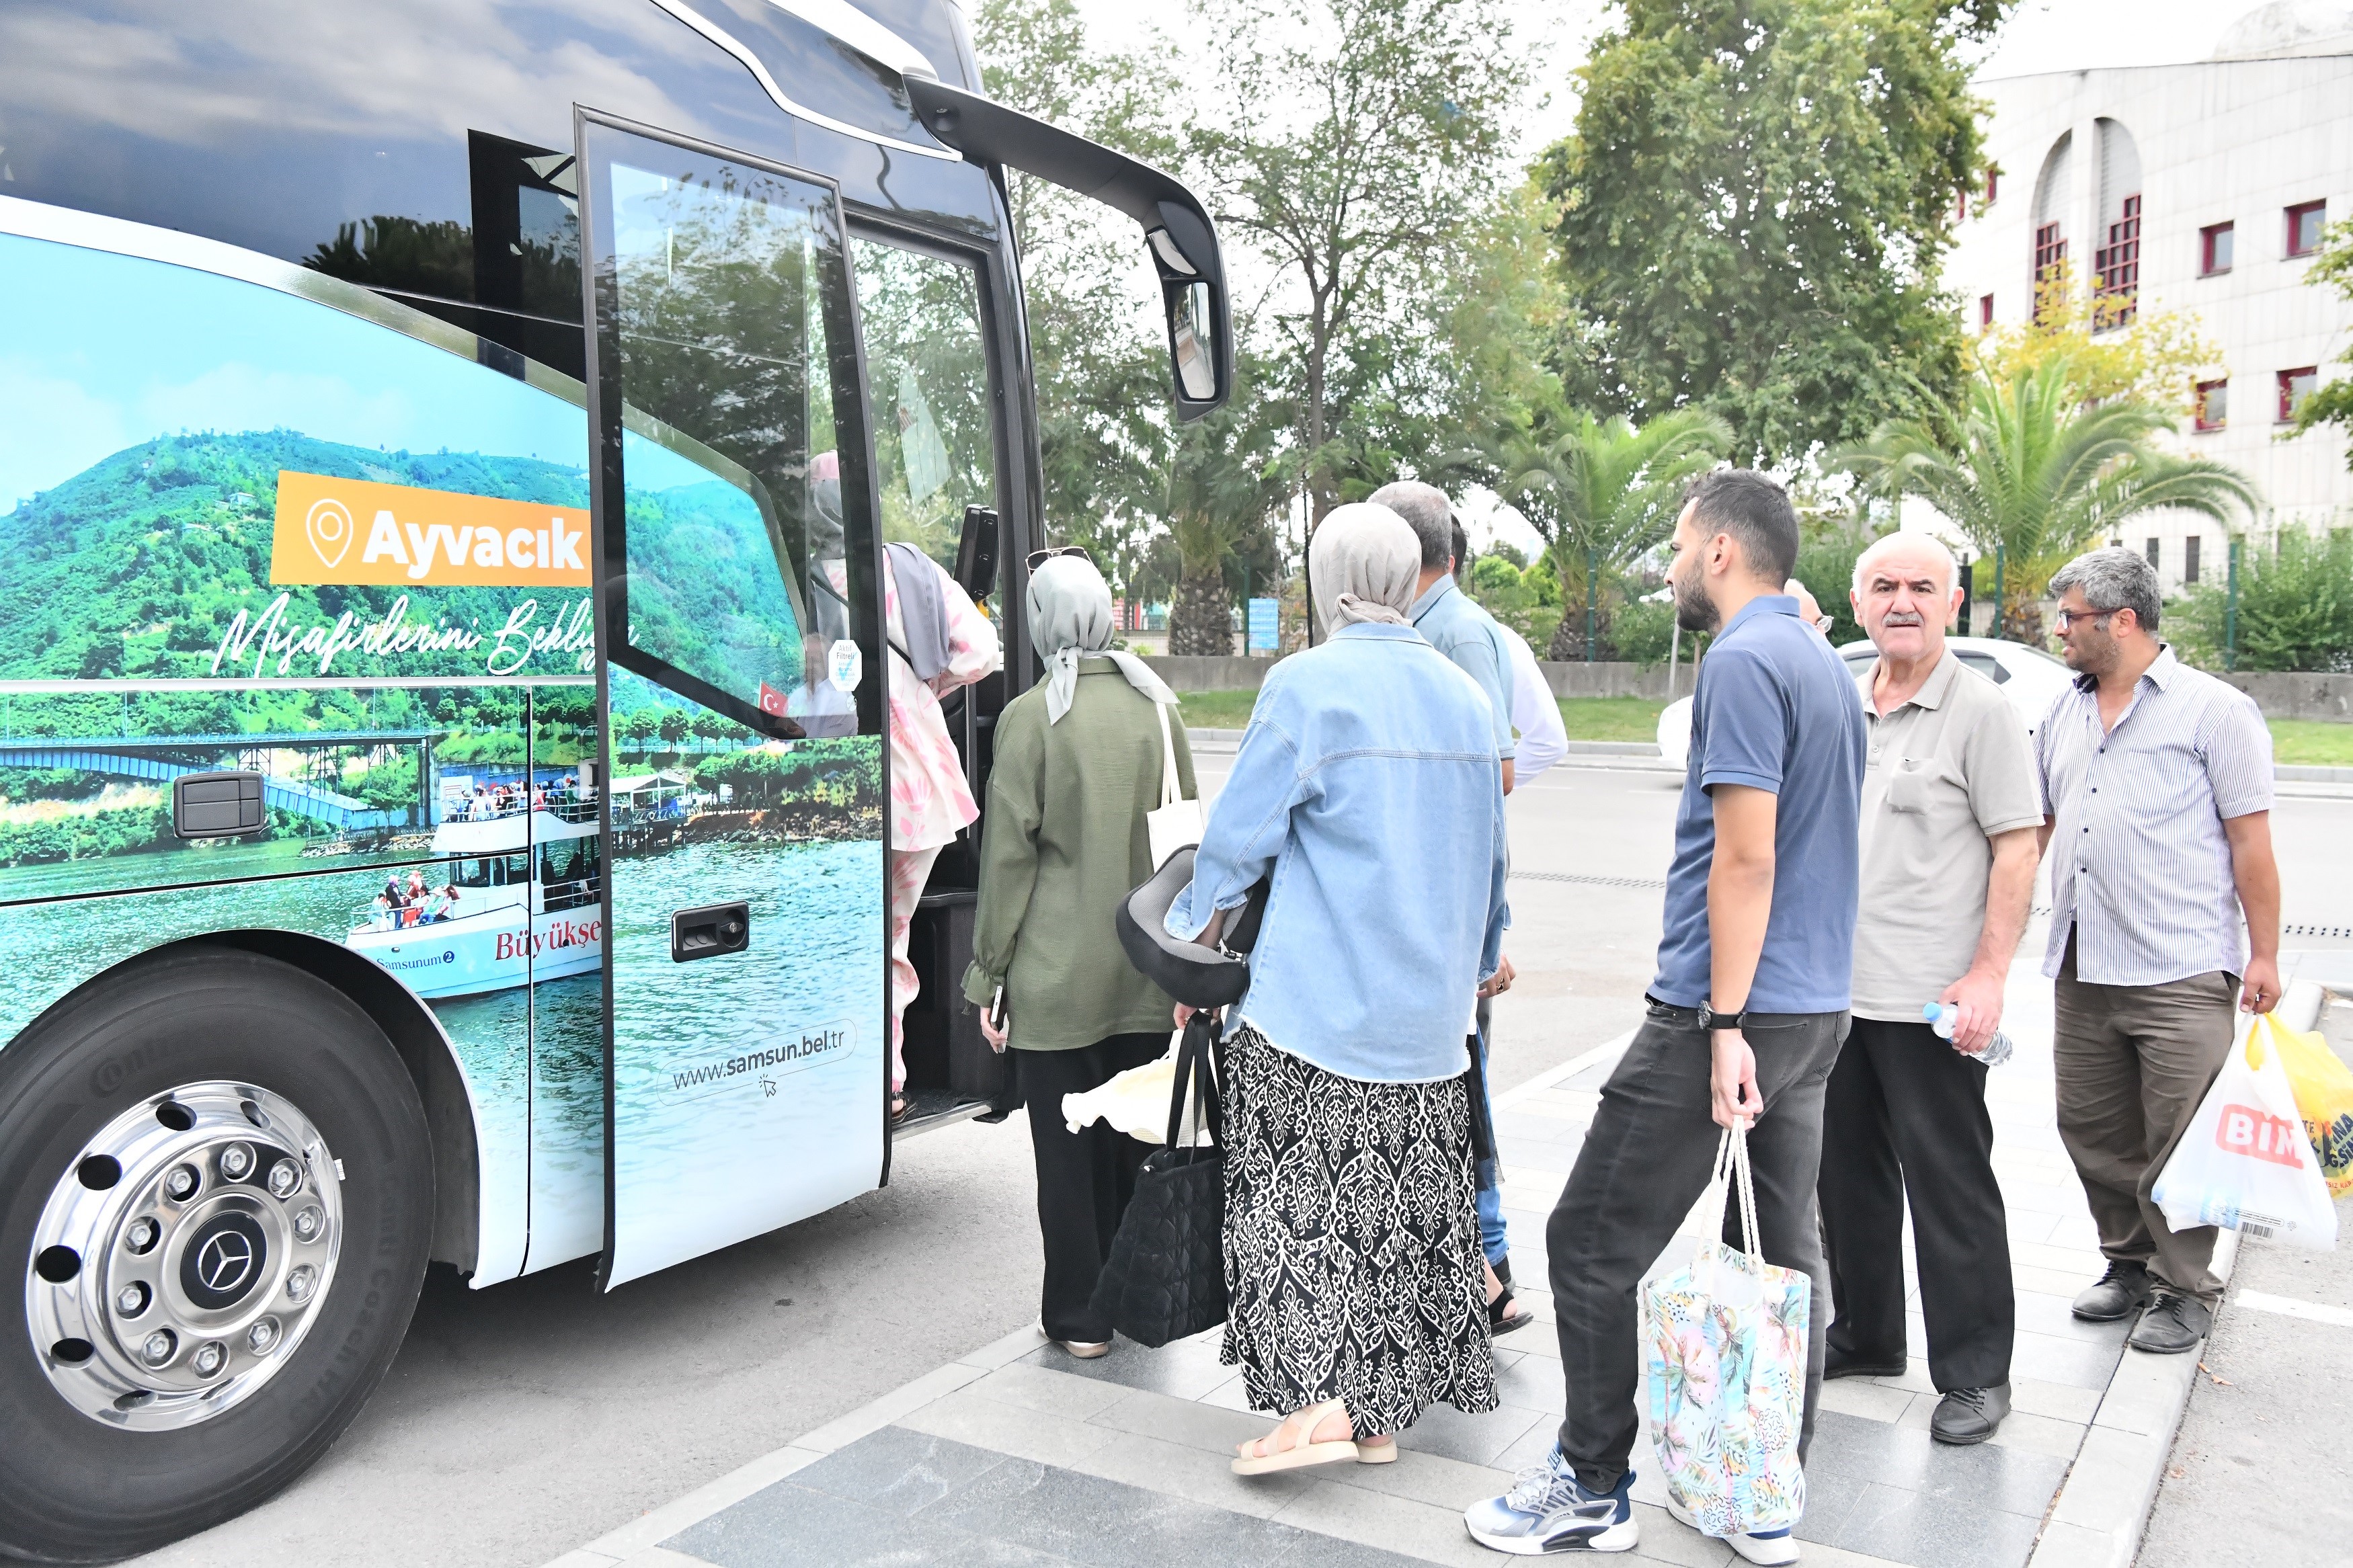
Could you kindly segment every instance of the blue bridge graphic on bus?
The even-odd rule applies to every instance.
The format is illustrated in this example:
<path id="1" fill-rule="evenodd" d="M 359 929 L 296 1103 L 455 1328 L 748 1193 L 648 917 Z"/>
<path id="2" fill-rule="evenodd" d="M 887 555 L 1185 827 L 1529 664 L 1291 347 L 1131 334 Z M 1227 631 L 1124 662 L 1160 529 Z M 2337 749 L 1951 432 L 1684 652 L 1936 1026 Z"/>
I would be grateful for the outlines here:
<path id="1" fill-rule="evenodd" d="M 264 800 L 267 806 L 321 822 L 339 831 L 360 831 L 433 825 L 438 818 L 438 794 L 434 786 L 433 746 L 448 733 L 440 730 L 369 731 L 87 737 L 34 736 L 0 738 L 0 766 L 61 769 L 165 784 L 185 775 L 222 770 L 225 753 L 237 753 L 240 760 L 262 758 L 273 752 L 412 746 L 418 752 L 417 805 L 406 810 L 389 809 L 297 779 L 264 773 Z"/>

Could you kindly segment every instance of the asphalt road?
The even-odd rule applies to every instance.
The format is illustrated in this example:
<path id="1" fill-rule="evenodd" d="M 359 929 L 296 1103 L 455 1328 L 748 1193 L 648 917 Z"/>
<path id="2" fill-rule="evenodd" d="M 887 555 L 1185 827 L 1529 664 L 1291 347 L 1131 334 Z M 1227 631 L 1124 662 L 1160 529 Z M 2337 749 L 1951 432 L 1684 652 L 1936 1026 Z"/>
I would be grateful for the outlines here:
<path id="1" fill-rule="evenodd" d="M 317 1564 L 538 1565 L 1033 1319 L 1039 1264 L 1027 1131 L 1018 1116 L 1000 1126 L 961 1125 L 910 1140 L 899 1150 L 892 1185 L 817 1218 L 598 1296 L 580 1263 L 476 1293 L 444 1268 L 430 1276 L 406 1347 L 373 1403 L 320 1465 L 282 1496 L 237 1521 L 142 1560 L 160 1568 L 316 1568 Z M 1677 777 L 1654 771 L 1564 765 L 1514 796 L 1513 955 L 1521 980 L 1498 1004 L 1493 1084 L 1504 1089 L 1631 1027 L 1651 970 Z M 2289 918 L 2353 928 L 2353 799 L 2284 801 L 2277 817 Z M 1219 783 L 1220 758 L 1202 755 L 1204 788 Z"/>

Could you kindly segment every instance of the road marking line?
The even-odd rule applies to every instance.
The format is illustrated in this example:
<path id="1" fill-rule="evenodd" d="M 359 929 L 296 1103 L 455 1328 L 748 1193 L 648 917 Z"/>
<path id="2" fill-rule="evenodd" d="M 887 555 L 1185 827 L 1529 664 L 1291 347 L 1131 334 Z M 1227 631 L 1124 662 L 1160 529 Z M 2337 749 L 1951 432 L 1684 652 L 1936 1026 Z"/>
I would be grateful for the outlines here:
<path id="1" fill-rule="evenodd" d="M 1636 1031 L 1630 1028 L 1620 1036 L 1540 1073 L 1500 1095 L 1493 1097 L 1497 1110 L 1514 1106 L 1601 1061 L 1622 1052 L 1630 1043 Z"/>
<path id="2" fill-rule="evenodd" d="M 2233 1304 L 2258 1310 L 2343 1327 L 2353 1327 L 2353 1309 L 2326 1305 L 2252 1290 L 2243 1290 L 2230 1299 Z"/>

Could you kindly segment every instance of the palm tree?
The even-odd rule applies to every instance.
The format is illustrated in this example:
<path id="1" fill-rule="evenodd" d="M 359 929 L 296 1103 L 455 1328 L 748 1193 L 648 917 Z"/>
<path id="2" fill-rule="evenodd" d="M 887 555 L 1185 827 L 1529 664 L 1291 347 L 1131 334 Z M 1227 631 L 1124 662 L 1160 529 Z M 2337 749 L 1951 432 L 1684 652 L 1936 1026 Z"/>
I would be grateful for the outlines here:
<path id="1" fill-rule="evenodd" d="M 1230 597 L 1224 576 L 1227 563 L 1245 551 L 1292 497 L 1295 481 L 1282 447 L 1288 410 L 1242 384 L 1225 408 L 1172 432 L 1164 507 L 1179 564 L 1179 580 L 1171 610 L 1169 653 L 1223 656 L 1231 654 Z"/>
<path id="2" fill-rule="evenodd" d="M 2051 576 L 2067 558 L 2138 513 L 2167 507 L 2195 511 L 2228 525 L 2234 510 L 2253 511 L 2260 495 L 2243 474 L 2221 463 L 2161 450 L 2153 440 L 2174 426 L 2170 414 L 2129 397 L 2087 404 L 2066 360 L 2054 358 L 1999 381 L 1980 374 L 1969 385 L 1965 404 L 1936 422 L 1911 418 L 1885 423 L 1866 441 L 1831 455 L 1828 465 L 1849 472 L 1883 497 L 1918 496 L 1936 509 L 1981 552 L 1997 553 L 2003 565 L 2000 636 L 2036 646 L 2044 640 L 2039 602 Z"/>
<path id="3" fill-rule="evenodd" d="M 1601 419 L 1584 410 L 1567 410 L 1556 405 L 1523 426 L 1507 428 L 1492 443 L 1488 457 L 1498 473 L 1495 491 L 1526 516 L 1548 543 L 1563 580 L 1564 604 L 1584 598 L 1583 657 L 1594 659 L 1599 577 L 1621 569 L 1667 537 L 1673 526 L 1683 484 L 1713 466 L 1732 443 L 1730 426 L 1714 414 L 1691 407 L 1669 411 L 1638 428 L 1621 415 Z M 1573 621 L 1565 616 L 1547 654 L 1564 659 L 1573 648 Z"/>

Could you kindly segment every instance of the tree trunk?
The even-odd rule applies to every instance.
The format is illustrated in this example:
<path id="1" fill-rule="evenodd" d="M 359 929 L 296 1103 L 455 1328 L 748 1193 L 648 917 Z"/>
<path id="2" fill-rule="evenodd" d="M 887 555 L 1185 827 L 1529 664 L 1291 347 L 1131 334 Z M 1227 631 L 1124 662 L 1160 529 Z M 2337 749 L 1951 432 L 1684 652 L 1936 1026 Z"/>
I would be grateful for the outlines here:
<path id="1" fill-rule="evenodd" d="M 2038 647 L 2045 647 L 2045 636 L 2042 619 L 2039 592 L 2030 592 L 2018 585 L 2005 584 L 2004 601 L 1999 613 L 2000 635 L 2003 639 Z"/>
<path id="2" fill-rule="evenodd" d="M 1229 657 L 1233 653 L 1229 599 L 1221 574 L 1214 570 L 1200 574 L 1187 574 L 1180 582 L 1171 608 L 1169 650 L 1171 656 Z"/>

